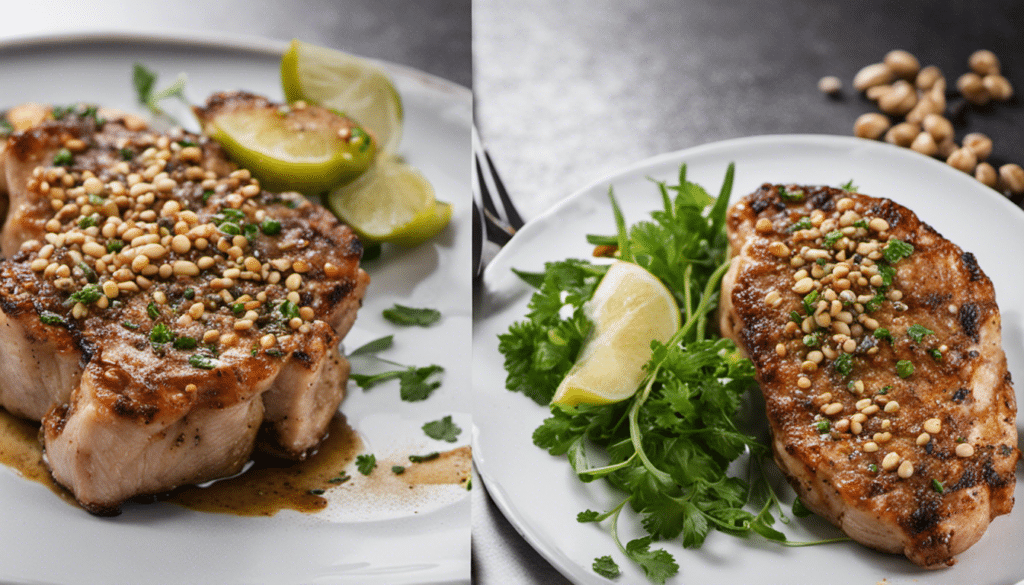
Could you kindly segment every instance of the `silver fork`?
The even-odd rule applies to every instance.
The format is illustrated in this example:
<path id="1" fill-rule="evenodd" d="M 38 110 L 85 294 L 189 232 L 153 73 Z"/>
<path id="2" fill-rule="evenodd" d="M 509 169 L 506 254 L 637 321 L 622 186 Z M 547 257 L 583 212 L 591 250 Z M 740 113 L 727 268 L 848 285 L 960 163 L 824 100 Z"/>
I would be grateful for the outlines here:
<path id="1" fill-rule="evenodd" d="M 473 164 L 473 256 L 474 278 L 479 277 L 487 263 L 491 260 L 500 248 L 506 244 L 524 223 L 511 200 L 505 187 L 493 164 L 492 160 L 480 141 L 475 125 L 472 130 Z"/>

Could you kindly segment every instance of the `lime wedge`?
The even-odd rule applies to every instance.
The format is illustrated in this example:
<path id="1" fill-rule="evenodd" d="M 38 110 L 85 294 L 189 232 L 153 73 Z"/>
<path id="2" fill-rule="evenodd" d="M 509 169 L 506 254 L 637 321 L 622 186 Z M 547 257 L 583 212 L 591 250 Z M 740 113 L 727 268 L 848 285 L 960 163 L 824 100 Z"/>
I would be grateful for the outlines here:
<path id="1" fill-rule="evenodd" d="M 419 171 L 393 158 L 379 156 L 376 163 L 355 181 L 331 192 L 328 197 L 328 205 L 341 220 L 351 226 L 362 239 L 374 242 L 390 242 L 411 246 L 421 243 L 440 232 L 450 220 L 452 212 L 451 204 L 437 201 L 432 186 Z"/>
<path id="2" fill-rule="evenodd" d="M 372 62 L 335 50 L 293 40 L 281 63 L 281 76 L 284 93 L 289 102 L 301 100 L 333 109 L 358 122 L 375 136 L 381 150 L 385 155 L 396 153 L 401 140 L 403 115 L 401 99 L 398 92 L 386 74 Z"/>
<path id="3" fill-rule="evenodd" d="M 275 191 L 293 190 L 313 194 L 324 192 L 352 180 L 364 172 L 373 162 L 376 149 L 369 135 L 350 121 L 324 108 L 309 106 L 302 109 L 283 108 L 263 101 L 254 101 L 233 107 L 196 109 L 206 132 L 221 144 L 232 160 L 253 173 L 267 189 Z"/>
<path id="4" fill-rule="evenodd" d="M 611 266 L 584 309 L 595 326 L 584 343 L 576 362 L 559 385 L 551 403 L 572 406 L 582 403 L 591 404 L 607 404 L 628 399 L 635 393 L 644 376 L 643 366 L 651 357 L 651 340 L 665 342 L 680 328 L 680 311 L 672 294 L 659 279 L 636 264 L 619 261 Z"/>

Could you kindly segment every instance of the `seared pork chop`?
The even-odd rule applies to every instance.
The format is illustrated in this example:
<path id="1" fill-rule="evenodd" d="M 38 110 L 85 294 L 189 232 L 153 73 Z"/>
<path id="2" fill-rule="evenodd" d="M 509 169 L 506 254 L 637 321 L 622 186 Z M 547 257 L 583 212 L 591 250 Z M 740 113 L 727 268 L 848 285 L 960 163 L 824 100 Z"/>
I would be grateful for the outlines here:
<path id="1" fill-rule="evenodd" d="M 124 500 L 238 472 L 257 443 L 279 455 L 301 459 L 317 447 L 342 398 L 349 367 L 337 345 L 352 325 L 369 279 L 359 266 L 362 247 L 350 229 L 297 193 L 268 193 L 244 170 L 237 170 L 209 138 L 178 131 L 163 135 L 120 120 L 105 120 L 81 107 L 78 111 L 10 136 L 4 165 L 11 208 L 1 237 L 5 260 L 0 261 L 0 336 L 6 352 L 0 363 L 0 404 L 15 414 L 42 421 L 46 459 L 56 480 L 68 488 L 85 508 L 95 513 L 114 513 Z"/>
<path id="2" fill-rule="evenodd" d="M 852 538 L 877 550 L 904 554 L 919 566 L 936 567 L 954 564 L 954 557 L 978 541 L 994 517 L 1011 512 L 1018 457 L 1015 398 L 1001 345 L 1000 319 L 992 284 L 971 255 L 950 242 L 895 202 L 831 188 L 765 185 L 730 208 L 727 225 L 734 260 L 723 282 L 720 327 L 752 357 L 766 402 L 776 460 L 807 507 L 842 528 Z"/>

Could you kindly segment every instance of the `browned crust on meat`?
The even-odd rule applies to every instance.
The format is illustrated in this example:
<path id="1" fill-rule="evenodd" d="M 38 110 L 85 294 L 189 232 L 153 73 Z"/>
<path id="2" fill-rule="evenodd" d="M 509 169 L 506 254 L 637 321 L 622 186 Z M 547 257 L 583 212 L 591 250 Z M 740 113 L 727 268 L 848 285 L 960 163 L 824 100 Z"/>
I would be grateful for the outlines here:
<path id="1" fill-rule="evenodd" d="M 163 428 L 198 412 L 244 407 L 260 397 L 282 371 L 294 365 L 309 370 L 331 358 L 325 348 L 334 348 L 352 325 L 370 277 L 358 267 L 363 249 L 354 233 L 323 208 L 310 203 L 298 193 L 268 193 L 245 171 L 236 171 L 217 144 L 206 137 L 178 131 L 168 136 L 86 116 L 72 116 L 64 120 L 47 122 L 10 136 L 5 154 L 13 208 L 4 230 L 5 259 L 0 259 L 0 306 L 6 320 L 19 325 L 27 343 L 44 344 L 48 351 L 79 357 L 79 376 L 89 380 L 89 404 L 117 423 Z M 163 253 L 152 259 L 153 272 L 142 273 L 131 265 L 146 243 L 134 244 L 121 228 L 114 237 L 101 231 L 114 218 L 163 245 Z M 48 442 L 59 436 L 79 405 L 70 387 L 62 392 L 67 402 L 54 403 L 42 422 Z M 76 303 L 70 294 L 110 282 L 135 285 L 99 302 Z M 237 214 L 230 219 L 239 226 L 262 226 L 267 219 L 278 223 L 280 231 L 263 233 L 262 227 L 244 237 L 221 230 L 225 210 Z M 99 258 L 86 254 L 81 238 L 104 246 L 116 239 L 124 248 Z M 192 338 L 195 346 L 179 348 L 152 338 L 156 326 L 167 327 L 175 339 Z M 198 265 L 211 257 L 215 262 L 195 274 L 162 272 L 183 261 Z M 76 141 L 73 163 L 60 168 L 52 163 L 55 151 Z M 106 186 L 98 201 L 84 197 L 83 180 L 93 176 Z M 316 446 L 316 438 L 277 449 L 299 459 Z M 336 410 L 344 388 L 324 394 L 317 406 Z M 172 248 L 171 238 L 186 234 L 192 245 L 182 252 Z M 344 387 L 348 364 L 333 367 L 333 381 Z M 144 176 L 162 152 L 168 153 L 157 177 Z M 155 185 L 138 197 L 127 190 L 132 184 L 149 181 Z M 116 508 L 117 502 L 81 502 L 98 512 Z M 209 369 L 198 368 L 190 359 L 201 354 L 209 358 Z M 161 176 L 175 181 L 172 189 L 155 188 Z M 86 217 L 98 217 L 98 228 L 82 228 Z M 48 271 L 30 266 L 43 260 L 44 249 Z M 74 232 L 80 241 L 53 240 Z M 198 317 L 189 314 L 195 304 L 204 305 Z M 115 182 L 125 187 L 121 194 L 110 190 Z M 65 278 L 54 272 L 56 267 L 70 272 Z M 175 201 L 179 209 L 164 208 Z"/>
<path id="2" fill-rule="evenodd" d="M 954 557 L 979 539 L 991 519 L 1012 509 L 1017 460 L 1016 403 L 1000 339 L 1000 319 L 993 286 L 974 258 L 940 235 L 908 209 L 892 201 L 825 187 L 787 187 L 805 194 L 799 202 L 782 201 L 778 185 L 765 185 L 730 208 L 727 224 L 735 262 L 724 284 L 722 326 L 754 360 L 775 439 L 776 459 L 805 504 L 865 544 L 889 552 L 902 552 L 917 564 L 929 567 L 952 565 Z M 813 233 L 786 233 L 790 225 L 820 210 L 827 218 L 846 197 L 854 202 L 853 210 L 865 218 L 883 218 L 889 227 L 878 239 L 898 238 L 915 246 L 913 255 L 897 263 L 893 286 L 903 294 L 900 301 L 887 300 L 869 316 L 893 333 L 894 343 L 880 342 L 864 327 L 853 356 L 853 372 L 844 376 L 827 357 L 813 372 L 801 371 L 801 363 L 810 349 L 801 342 L 804 332 L 786 334 L 791 311 L 803 314 L 802 295 L 792 291 L 796 270 L 789 260 L 804 246 L 821 248 L 821 239 L 797 240 Z M 866 398 L 883 409 L 888 401 L 898 401 L 898 411 L 868 416 L 859 435 L 836 429 L 858 411 L 855 403 Z M 890 452 L 913 465 L 913 475 L 903 479 L 893 470 L 882 470 L 883 457 Z M 925 420 L 939 418 L 942 429 L 923 445 L 916 444 Z M 936 332 L 917 342 L 904 332 L 914 323 Z M 864 445 L 885 431 L 892 435 L 876 452 L 866 452 Z M 916 369 L 908 379 L 896 375 L 897 360 L 910 360 Z M 793 253 L 781 259 L 769 252 L 771 242 L 784 242 Z M 958 457 L 955 450 L 962 441 L 974 446 L 974 456 Z M 830 402 L 843 405 L 839 415 L 824 416 L 823 407 Z M 782 293 L 778 304 L 770 307 L 765 298 L 772 290 Z M 768 232 L 754 228 L 759 219 L 771 220 Z M 866 388 L 860 394 L 847 386 L 858 379 Z M 797 385 L 801 374 L 812 382 L 806 390 Z M 830 431 L 821 434 L 816 424 L 827 420 Z M 942 360 L 935 360 L 929 352 L 941 347 Z"/>

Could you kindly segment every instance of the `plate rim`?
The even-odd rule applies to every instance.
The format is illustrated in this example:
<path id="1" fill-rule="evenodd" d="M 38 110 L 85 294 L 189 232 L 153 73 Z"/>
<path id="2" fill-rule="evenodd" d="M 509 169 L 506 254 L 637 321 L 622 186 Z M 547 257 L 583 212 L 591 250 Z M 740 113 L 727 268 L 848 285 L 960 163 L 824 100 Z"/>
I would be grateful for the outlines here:
<path id="1" fill-rule="evenodd" d="M 179 54 L 190 48 L 199 48 L 234 52 L 245 57 L 280 57 L 290 42 L 255 35 L 198 33 L 185 31 L 153 30 L 143 29 L 137 32 L 102 30 L 68 33 L 53 33 L 18 35 L 0 39 L 0 62 L 8 59 L 29 58 L 19 51 L 52 51 L 66 49 L 70 46 L 86 47 L 120 43 L 153 49 L 167 48 Z M 362 58 L 375 62 L 397 78 L 413 85 L 410 91 L 429 103 L 454 104 L 461 108 L 472 103 L 472 91 L 457 83 L 412 67 L 384 60 L 356 55 Z M 449 558 L 448 569 L 442 574 L 427 574 L 411 577 L 417 583 L 430 583 L 438 585 L 458 585 L 469 582 L 471 578 L 470 538 L 471 522 L 460 523 L 456 532 L 466 535 L 464 545 L 467 555 Z M 325 582 L 350 583 L 345 574 L 331 574 L 318 577 Z M 457 125 L 465 131 L 467 152 L 469 134 L 472 126 L 471 117 L 459 118 Z M 454 503 L 460 508 L 470 508 L 470 500 L 467 496 Z M 0 582 L 7 583 L 6 578 L 15 578 L 20 583 L 21 576 L 0 574 Z M 469 181 L 466 173 L 464 200 L 469 200 Z M 397 575 L 396 580 L 411 583 L 409 575 Z M 437 523 L 438 530 L 451 530 L 448 523 Z M 430 111 L 437 112 L 438 108 L 431 105 Z"/>
<path id="2" fill-rule="evenodd" d="M 985 192 L 987 197 L 996 199 L 999 205 L 1010 209 L 1009 213 L 1018 222 L 1024 224 L 1024 208 L 1018 206 L 1000 193 L 979 183 L 973 176 L 954 169 L 941 161 L 901 147 L 869 139 L 839 135 L 802 133 L 798 134 L 771 134 L 740 137 L 707 143 L 647 157 L 605 173 L 563 198 L 527 222 L 510 241 L 522 240 L 535 230 L 544 228 L 558 214 L 595 190 L 612 186 L 615 180 L 667 163 L 682 164 L 687 157 L 705 156 L 719 151 L 771 145 L 776 146 L 818 146 L 848 149 L 891 149 L 891 153 L 899 156 L 923 157 L 916 160 L 932 167 L 939 173 L 946 173 L 949 178 Z M 474 464 L 489 496 L 518 534 L 540 555 L 565 578 L 576 583 L 579 576 L 577 569 L 585 572 L 585 564 L 576 563 L 568 564 L 562 563 L 554 549 L 541 542 L 541 535 L 535 531 L 528 531 L 523 517 L 485 463 L 488 452 L 480 447 L 481 428 L 474 416 L 472 441 Z M 488 295 L 488 282 L 493 281 L 496 267 L 505 264 L 504 260 L 516 246 L 506 244 L 484 270 L 482 293 Z M 474 328 L 478 319 L 474 315 Z"/>
<path id="3" fill-rule="evenodd" d="M 236 33 L 215 33 L 175 29 L 142 28 L 137 31 L 130 32 L 114 29 L 100 29 L 80 32 L 25 34 L 0 39 L 0 59 L 7 53 L 23 49 L 53 49 L 69 44 L 133 43 L 148 45 L 163 45 L 179 48 L 197 47 L 244 52 L 262 56 L 281 56 L 291 42 L 262 36 Z M 472 90 L 460 84 L 410 66 L 386 60 L 348 53 L 380 65 L 392 73 L 416 79 L 443 92 L 455 94 L 461 99 L 472 99 Z M 342 51 L 334 47 L 327 48 Z"/>
<path id="4" fill-rule="evenodd" d="M 972 175 L 954 169 L 944 162 L 909 149 L 878 141 L 851 136 L 826 134 L 798 133 L 794 134 L 769 134 L 740 137 L 711 142 L 650 156 L 603 174 L 567 195 L 527 222 L 508 243 L 513 242 L 518 234 L 523 232 L 530 233 L 536 228 L 531 225 L 550 218 L 594 188 L 609 184 L 613 179 L 646 167 L 650 167 L 680 159 L 685 156 L 700 156 L 720 150 L 769 144 L 798 145 L 806 143 L 824 146 L 875 149 L 888 149 L 898 156 L 922 157 L 917 161 L 932 165 L 939 173 L 945 173 L 959 181 L 967 179 L 967 183 L 981 186 L 988 197 L 997 199 L 999 204 L 1019 215 L 1019 220 L 1024 220 L 1024 207 L 1018 206 L 1000 193 L 979 183 Z M 505 244 L 484 270 L 484 281 L 491 268 L 508 255 L 509 245 Z"/>

